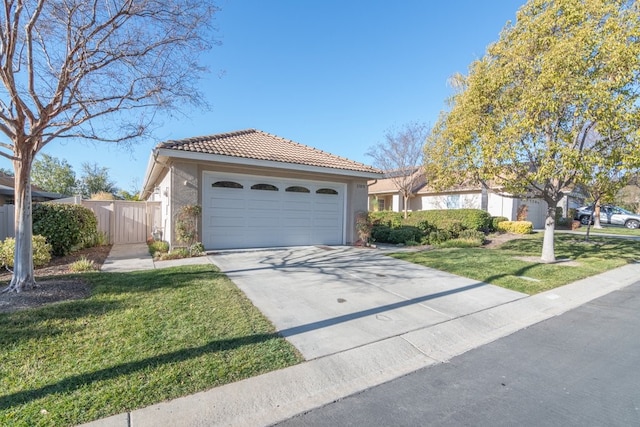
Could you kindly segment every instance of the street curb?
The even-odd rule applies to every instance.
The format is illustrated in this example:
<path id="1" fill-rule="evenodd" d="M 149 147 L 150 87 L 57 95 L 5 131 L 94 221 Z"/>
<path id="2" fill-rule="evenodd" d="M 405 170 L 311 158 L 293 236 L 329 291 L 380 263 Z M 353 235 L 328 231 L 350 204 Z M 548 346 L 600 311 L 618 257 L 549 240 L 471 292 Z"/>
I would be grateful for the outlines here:
<path id="1" fill-rule="evenodd" d="M 535 324 L 568 311 L 594 299 L 638 282 L 640 275 L 640 263 L 634 263 L 532 296 L 523 298 L 432 326 L 331 355 L 322 357 L 290 367 L 173 400 L 86 424 L 93 427 L 136 427 L 165 425 L 178 426 L 260 426 L 271 425 L 361 391 L 429 366 L 447 361 L 454 357 Z"/>

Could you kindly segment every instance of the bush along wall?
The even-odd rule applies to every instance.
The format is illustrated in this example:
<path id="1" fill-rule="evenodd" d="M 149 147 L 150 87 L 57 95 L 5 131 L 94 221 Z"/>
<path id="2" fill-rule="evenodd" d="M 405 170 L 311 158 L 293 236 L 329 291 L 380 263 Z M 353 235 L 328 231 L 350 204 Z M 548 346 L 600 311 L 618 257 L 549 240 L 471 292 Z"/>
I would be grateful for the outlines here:
<path id="1" fill-rule="evenodd" d="M 97 220 L 93 212 L 89 209 L 80 205 L 40 203 L 33 205 L 33 233 L 44 236 L 52 248 L 52 254 L 59 256 L 66 255 L 76 250 L 89 246 L 95 241 L 98 234 L 97 225 Z"/>
<path id="2" fill-rule="evenodd" d="M 492 218 L 487 212 L 477 209 L 444 209 L 440 210 L 419 211 L 411 212 L 407 219 L 402 218 L 402 213 L 386 211 L 369 213 L 371 222 L 373 226 L 371 238 L 374 242 L 398 244 L 439 244 L 452 239 L 456 239 L 467 230 L 482 234 L 492 228 Z M 477 238 L 473 240 L 483 241 Z"/>

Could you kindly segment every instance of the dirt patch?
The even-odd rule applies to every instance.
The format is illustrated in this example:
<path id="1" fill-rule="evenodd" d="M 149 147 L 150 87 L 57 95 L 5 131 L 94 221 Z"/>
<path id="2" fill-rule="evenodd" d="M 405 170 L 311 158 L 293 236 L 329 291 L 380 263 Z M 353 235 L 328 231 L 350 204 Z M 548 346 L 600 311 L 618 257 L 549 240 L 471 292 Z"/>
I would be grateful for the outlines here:
<path id="1" fill-rule="evenodd" d="M 504 243 L 512 240 L 524 238 L 526 235 L 510 233 L 502 233 L 500 234 L 493 234 L 487 237 L 485 243 L 482 247 L 489 249 L 494 249 L 498 247 Z"/>
<path id="2" fill-rule="evenodd" d="M 27 290 L 20 293 L 10 292 L 0 294 L 0 313 L 9 312 L 42 306 L 57 302 L 86 298 L 90 295 L 90 286 L 80 278 L 76 277 L 70 278 L 61 278 L 57 276 L 71 274 L 70 265 L 83 257 L 94 262 L 95 268 L 100 269 L 109 254 L 111 245 L 84 249 L 69 255 L 61 257 L 54 257 L 48 265 L 35 270 L 35 275 L 38 286 L 33 289 Z M 0 274 L 0 289 L 4 289 L 11 280 L 11 275 L 8 271 Z"/>

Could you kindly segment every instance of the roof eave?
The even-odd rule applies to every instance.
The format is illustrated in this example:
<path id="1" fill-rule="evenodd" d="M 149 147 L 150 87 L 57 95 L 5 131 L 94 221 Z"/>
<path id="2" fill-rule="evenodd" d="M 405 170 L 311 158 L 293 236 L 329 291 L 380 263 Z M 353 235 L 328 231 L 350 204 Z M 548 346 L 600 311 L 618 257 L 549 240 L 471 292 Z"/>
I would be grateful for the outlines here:
<path id="1" fill-rule="evenodd" d="M 200 153 L 162 148 L 157 148 L 154 152 L 157 152 L 157 156 L 199 161 L 216 162 L 247 166 L 265 167 L 277 169 L 282 169 L 338 175 L 368 179 L 378 179 L 382 176 L 382 172 L 372 172 L 335 168 L 304 165 L 295 163 L 282 162 L 239 157 L 204 153 Z"/>

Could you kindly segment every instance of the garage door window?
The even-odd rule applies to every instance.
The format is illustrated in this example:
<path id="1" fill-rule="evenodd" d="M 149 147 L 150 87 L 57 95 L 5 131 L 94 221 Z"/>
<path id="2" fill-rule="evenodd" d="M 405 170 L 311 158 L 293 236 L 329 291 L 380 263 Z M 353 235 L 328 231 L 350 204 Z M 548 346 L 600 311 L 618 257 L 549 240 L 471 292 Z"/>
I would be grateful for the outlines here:
<path id="1" fill-rule="evenodd" d="M 242 185 L 236 182 L 230 181 L 218 181 L 214 183 L 213 182 L 212 187 L 219 188 L 227 188 L 242 189 L 243 187 Z"/>
<path id="2" fill-rule="evenodd" d="M 338 195 L 338 192 L 336 190 L 328 188 L 321 188 L 316 191 L 317 194 L 337 195 Z"/>
<path id="3" fill-rule="evenodd" d="M 256 190 L 273 191 L 279 191 L 279 190 L 276 186 L 269 184 L 259 183 L 261 184 L 256 184 L 252 186 L 251 187 L 252 190 Z"/>
<path id="4" fill-rule="evenodd" d="M 308 188 L 300 186 L 289 186 L 291 187 L 287 187 L 285 191 L 287 192 L 304 193 L 310 193 L 310 191 Z"/>

